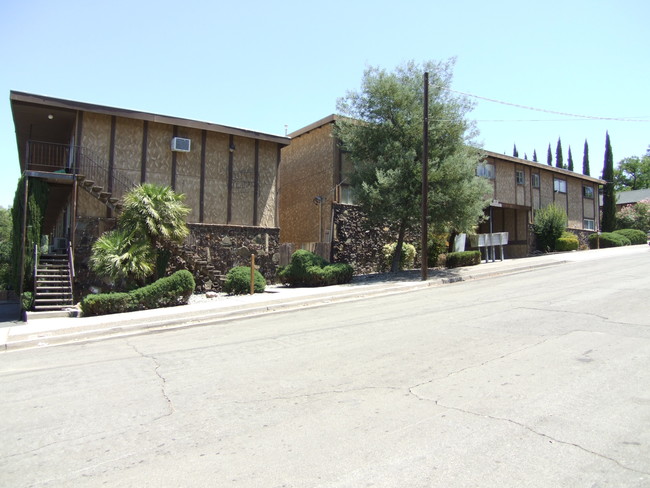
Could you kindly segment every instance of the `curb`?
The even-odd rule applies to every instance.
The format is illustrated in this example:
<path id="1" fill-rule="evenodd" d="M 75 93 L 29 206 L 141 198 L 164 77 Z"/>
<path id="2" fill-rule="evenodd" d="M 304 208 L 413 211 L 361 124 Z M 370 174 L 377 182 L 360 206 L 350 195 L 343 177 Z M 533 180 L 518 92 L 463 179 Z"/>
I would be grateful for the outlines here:
<path id="1" fill-rule="evenodd" d="M 218 309 L 192 311 L 180 310 L 183 306 L 165 309 L 168 313 L 158 319 L 149 317 L 130 315 L 138 312 L 118 315 L 129 315 L 130 319 L 122 320 L 116 315 L 110 316 L 110 322 L 58 328 L 47 331 L 38 331 L 15 334 L 13 339 L 7 331 L 4 338 L 0 334 L 0 351 L 9 352 L 25 349 L 70 344 L 80 344 L 115 338 L 156 333 L 173 330 L 179 330 L 228 322 L 241 318 L 248 318 L 270 313 L 281 313 L 304 308 L 311 308 L 349 301 L 354 301 L 368 297 L 388 296 L 415 291 L 437 286 L 507 275 L 517 274 L 564 263 L 568 261 L 554 261 L 513 268 L 431 279 L 426 281 L 411 281 L 392 283 L 361 284 L 356 286 L 332 292 L 324 291 L 313 296 L 273 300 L 245 306 L 233 305 Z M 116 321 L 121 325 L 113 325 Z"/>

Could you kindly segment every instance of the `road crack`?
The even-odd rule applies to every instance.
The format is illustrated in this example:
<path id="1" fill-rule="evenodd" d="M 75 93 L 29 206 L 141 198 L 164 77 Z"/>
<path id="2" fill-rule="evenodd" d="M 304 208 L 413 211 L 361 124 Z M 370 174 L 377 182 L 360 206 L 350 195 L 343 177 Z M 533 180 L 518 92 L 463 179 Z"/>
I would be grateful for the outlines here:
<path id="1" fill-rule="evenodd" d="M 171 416 L 175 411 L 173 403 L 167 392 L 167 381 L 160 371 L 161 365 L 157 358 L 150 354 L 146 354 L 141 351 L 133 344 L 126 340 L 126 344 L 132 348 L 139 356 L 152 362 L 154 367 L 153 370 L 155 374 L 158 378 L 161 386 L 160 390 L 168 408 L 168 412 L 152 420 L 155 421 Z"/>
<path id="2" fill-rule="evenodd" d="M 506 422 L 524 429 L 541 438 L 547 439 L 550 443 L 555 443 L 575 448 L 580 450 L 586 453 L 600 458 L 613 463 L 625 470 L 639 474 L 650 476 L 650 472 L 643 471 L 627 466 L 618 460 L 604 454 L 592 450 L 573 442 L 562 440 L 538 431 L 527 425 L 521 422 L 507 418 L 484 414 L 448 405 L 445 405 L 436 400 L 425 399 L 420 397 L 419 398 L 433 402 L 437 406 L 445 409 L 452 410 L 477 417 L 484 418 L 496 421 Z"/>

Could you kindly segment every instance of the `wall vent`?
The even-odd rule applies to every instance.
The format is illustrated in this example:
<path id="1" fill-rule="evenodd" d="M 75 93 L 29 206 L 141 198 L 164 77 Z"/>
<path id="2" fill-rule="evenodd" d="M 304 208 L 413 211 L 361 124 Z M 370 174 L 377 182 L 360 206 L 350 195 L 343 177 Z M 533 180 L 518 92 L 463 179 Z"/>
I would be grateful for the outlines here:
<path id="1" fill-rule="evenodd" d="M 171 144 L 171 150 L 179 152 L 189 152 L 191 145 L 191 140 L 186 138 L 177 137 L 173 137 Z"/>

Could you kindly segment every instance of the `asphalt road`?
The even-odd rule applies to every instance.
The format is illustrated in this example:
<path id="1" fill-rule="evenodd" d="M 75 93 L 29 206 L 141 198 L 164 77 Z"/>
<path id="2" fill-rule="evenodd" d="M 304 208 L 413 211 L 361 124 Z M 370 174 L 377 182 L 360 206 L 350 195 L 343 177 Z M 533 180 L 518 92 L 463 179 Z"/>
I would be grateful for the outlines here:
<path id="1" fill-rule="evenodd" d="M 368 487 L 650 487 L 650 252 L 592 261 L 579 261 L 515 275 L 453 284 L 393 296 L 341 303 L 196 328 L 75 345 L 16 351 L 0 356 L 0 486 L 14 487 L 35 486 Z"/>

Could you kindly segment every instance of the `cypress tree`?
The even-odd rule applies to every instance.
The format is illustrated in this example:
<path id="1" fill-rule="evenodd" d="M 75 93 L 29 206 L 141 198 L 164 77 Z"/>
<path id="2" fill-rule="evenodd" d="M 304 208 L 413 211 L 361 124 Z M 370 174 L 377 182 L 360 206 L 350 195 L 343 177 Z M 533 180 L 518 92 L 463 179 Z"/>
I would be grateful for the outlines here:
<path id="1" fill-rule="evenodd" d="M 615 230 L 616 198 L 614 187 L 614 168 L 613 157 L 610 139 L 608 132 L 606 134 L 606 144 L 604 162 L 602 177 L 606 182 L 603 188 L 603 204 L 602 215 L 601 230 L 605 232 L 611 232 Z"/>
<path id="2" fill-rule="evenodd" d="M 568 152 L 568 170 L 573 171 L 574 171 L 574 165 L 571 151 L 571 147 L 569 145 Z"/>
<path id="3" fill-rule="evenodd" d="M 582 173 L 585 175 L 590 176 L 589 160 L 588 151 L 589 151 L 588 146 L 587 140 L 585 138 L 583 157 L 583 166 Z"/>
<path id="4" fill-rule="evenodd" d="M 534 162 L 538 162 L 537 153 L 536 155 L 536 151 L 534 148 L 533 156 L 533 160 Z"/>
<path id="5" fill-rule="evenodd" d="M 513 157 L 519 157 L 517 149 L 516 144 L 514 144 L 513 151 Z"/>
<path id="6" fill-rule="evenodd" d="M 547 153 L 547 164 L 550 166 L 552 166 L 552 161 L 553 161 L 551 149 L 550 143 L 549 142 Z"/>
<path id="7" fill-rule="evenodd" d="M 561 142 L 560 138 L 558 138 L 558 140 L 556 150 L 556 167 L 559 168 L 564 168 L 563 161 L 563 156 Z"/>

